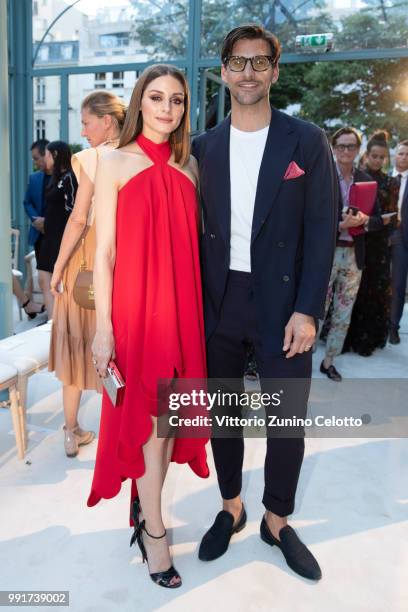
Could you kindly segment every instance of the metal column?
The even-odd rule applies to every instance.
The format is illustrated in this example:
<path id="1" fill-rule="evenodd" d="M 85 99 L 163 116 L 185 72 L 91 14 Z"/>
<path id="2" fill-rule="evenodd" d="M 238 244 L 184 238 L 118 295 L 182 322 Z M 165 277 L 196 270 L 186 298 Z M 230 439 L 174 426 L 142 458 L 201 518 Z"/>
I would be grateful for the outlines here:
<path id="1" fill-rule="evenodd" d="M 60 130 L 60 139 L 68 143 L 69 141 L 69 74 L 62 74 L 60 78 L 60 95 L 61 99 Z"/>
<path id="2" fill-rule="evenodd" d="M 11 250 L 10 227 L 10 186 L 9 182 L 10 166 L 8 121 L 9 123 L 8 102 L 8 74 L 7 21 L 7 0 L 0 0 L 0 338 L 6 337 L 12 334 L 12 302 L 11 279 Z"/>
<path id="3" fill-rule="evenodd" d="M 23 203 L 27 182 L 28 175 L 32 170 L 30 147 L 33 133 L 33 103 L 31 69 L 32 55 L 32 0 L 24 0 L 18 2 L 8 0 L 8 33 L 10 65 L 9 67 L 10 137 L 11 163 L 11 221 L 13 227 L 20 230 L 20 240 L 19 269 L 23 270 L 24 255 L 26 255 L 29 220 L 24 210 Z"/>
<path id="4" fill-rule="evenodd" d="M 190 114 L 192 131 L 197 130 L 199 94 L 199 64 L 201 45 L 201 22 L 202 0 L 189 0 L 189 18 L 188 35 L 187 58 L 187 75 L 189 82 L 191 93 L 191 112 Z"/>

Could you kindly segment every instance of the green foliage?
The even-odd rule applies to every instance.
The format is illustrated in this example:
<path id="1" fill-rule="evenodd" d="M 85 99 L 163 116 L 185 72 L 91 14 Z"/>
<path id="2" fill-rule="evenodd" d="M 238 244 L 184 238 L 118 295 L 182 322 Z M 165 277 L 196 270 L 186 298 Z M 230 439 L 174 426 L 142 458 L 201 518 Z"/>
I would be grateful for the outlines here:
<path id="1" fill-rule="evenodd" d="M 314 122 L 328 130 L 333 131 L 345 124 L 354 126 L 365 131 L 370 131 L 376 128 L 386 128 L 396 139 L 408 134 L 408 59 L 404 58 L 397 60 L 359 61 L 349 62 L 316 63 L 306 76 L 307 90 L 303 97 L 300 116 Z"/>
<path id="2" fill-rule="evenodd" d="M 380 127 L 388 129 L 395 137 L 408 137 L 408 59 L 390 60 L 315 63 L 312 54 L 310 63 L 281 65 L 280 79 L 270 92 L 273 106 L 284 109 L 291 104 L 300 104 L 299 116 L 312 121 L 330 131 L 348 123 L 367 132 Z M 332 17 L 327 11 L 325 0 L 268 0 L 204 0 L 202 4 L 201 37 L 201 57 L 215 57 L 219 55 L 220 45 L 226 32 L 241 23 L 259 22 L 277 34 L 285 51 L 294 51 L 295 35 L 323 32 L 334 32 L 336 50 L 405 47 L 408 39 L 408 0 L 365 0 L 365 7 L 334 23 Z M 132 33 L 156 60 L 185 57 L 188 31 L 188 0 L 133 0 L 138 13 Z M 217 86 L 211 83 L 207 90 L 209 101 L 216 95 Z"/>
<path id="3" fill-rule="evenodd" d="M 308 90 L 308 83 L 307 78 L 314 65 L 315 64 L 285 64 L 280 66 L 280 74 L 277 83 L 272 86 L 271 93 L 271 102 L 274 107 L 285 110 L 291 104 L 301 103 Z"/>
<path id="4" fill-rule="evenodd" d="M 386 22 L 377 15 L 373 14 L 372 9 L 370 12 L 360 11 L 343 19 L 341 25 L 341 29 L 336 38 L 336 46 L 341 49 L 387 48 L 400 47 L 406 47 L 408 33 L 407 18 L 408 2 L 404 1 L 398 4 L 398 11 L 388 16 Z M 404 12 L 399 11 L 403 8 Z"/>
<path id="5" fill-rule="evenodd" d="M 82 145 L 78 143 L 73 143 L 69 145 L 71 150 L 72 155 L 74 155 L 76 153 L 77 153 L 83 149 Z"/>

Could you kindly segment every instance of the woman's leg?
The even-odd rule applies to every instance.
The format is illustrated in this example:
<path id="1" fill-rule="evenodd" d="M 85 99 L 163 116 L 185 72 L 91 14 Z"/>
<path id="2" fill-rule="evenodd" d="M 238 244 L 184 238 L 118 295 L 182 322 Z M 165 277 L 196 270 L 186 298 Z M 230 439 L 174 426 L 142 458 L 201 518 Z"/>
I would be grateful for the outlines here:
<path id="1" fill-rule="evenodd" d="M 154 536 L 161 536 L 165 530 L 162 517 L 161 504 L 161 496 L 163 484 L 171 455 L 171 451 L 174 440 L 157 437 L 157 419 L 153 418 L 153 430 L 150 438 L 143 448 L 145 464 L 145 474 L 137 480 L 137 487 L 144 520 L 147 531 Z M 150 538 L 143 530 L 142 535 L 147 554 L 150 573 L 165 571 L 171 566 L 171 561 L 169 549 L 166 537 L 159 539 Z M 171 582 L 175 584 L 179 582 L 179 578 L 175 577 Z"/>
<path id="2" fill-rule="evenodd" d="M 63 405 L 64 409 L 65 425 L 67 429 L 74 429 L 78 426 L 78 422 L 77 418 L 78 414 L 81 396 L 81 390 L 71 385 L 70 386 L 64 385 L 63 388 Z"/>
<path id="3" fill-rule="evenodd" d="M 51 319 L 52 317 L 54 302 L 54 298 L 51 292 L 50 287 L 50 283 L 52 275 L 51 273 L 43 270 L 38 270 L 38 279 L 41 290 L 43 294 L 44 299 L 44 303 L 47 311 L 48 319 Z"/>
<path id="4" fill-rule="evenodd" d="M 38 313 L 42 312 L 42 305 L 34 302 L 30 300 L 29 296 L 25 293 L 17 277 L 12 274 L 12 281 L 13 293 L 16 297 L 21 307 L 25 304 L 24 309 L 26 313 L 33 316 Z"/>
<path id="5" fill-rule="evenodd" d="M 17 298 L 20 303 L 21 304 L 25 303 L 28 298 L 27 297 L 24 292 L 18 279 L 13 275 L 12 276 L 12 283 L 13 293 Z"/>
<path id="6" fill-rule="evenodd" d="M 63 400 L 65 423 L 64 428 L 64 445 L 65 451 L 68 457 L 75 457 L 79 451 L 79 446 L 88 445 L 95 437 L 95 432 L 84 430 L 79 427 L 77 419 L 82 391 L 76 387 L 63 385 Z"/>

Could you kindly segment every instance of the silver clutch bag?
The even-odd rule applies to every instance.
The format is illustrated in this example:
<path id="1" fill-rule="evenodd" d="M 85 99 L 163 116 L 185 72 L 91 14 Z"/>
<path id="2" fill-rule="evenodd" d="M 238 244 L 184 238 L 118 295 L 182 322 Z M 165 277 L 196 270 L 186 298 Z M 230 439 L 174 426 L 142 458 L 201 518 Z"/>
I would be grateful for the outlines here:
<path id="1" fill-rule="evenodd" d="M 106 377 L 102 379 L 103 386 L 111 401 L 113 406 L 117 407 L 121 405 L 123 401 L 125 389 L 125 382 L 118 369 L 115 363 L 111 360 L 108 365 L 107 369 L 107 373 Z"/>

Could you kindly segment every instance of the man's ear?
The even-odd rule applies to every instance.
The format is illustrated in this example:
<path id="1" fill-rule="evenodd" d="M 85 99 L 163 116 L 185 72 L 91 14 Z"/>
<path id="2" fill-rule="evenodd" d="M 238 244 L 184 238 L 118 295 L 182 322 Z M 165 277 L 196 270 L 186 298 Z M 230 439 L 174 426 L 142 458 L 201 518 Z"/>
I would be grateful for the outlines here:
<path id="1" fill-rule="evenodd" d="M 274 67 L 273 72 L 273 77 L 272 82 L 273 84 L 277 82 L 279 77 L 279 66 L 278 64 Z"/>
<path id="2" fill-rule="evenodd" d="M 224 82 L 227 83 L 227 72 L 226 68 L 224 64 L 222 64 L 221 67 L 221 77 Z"/>

